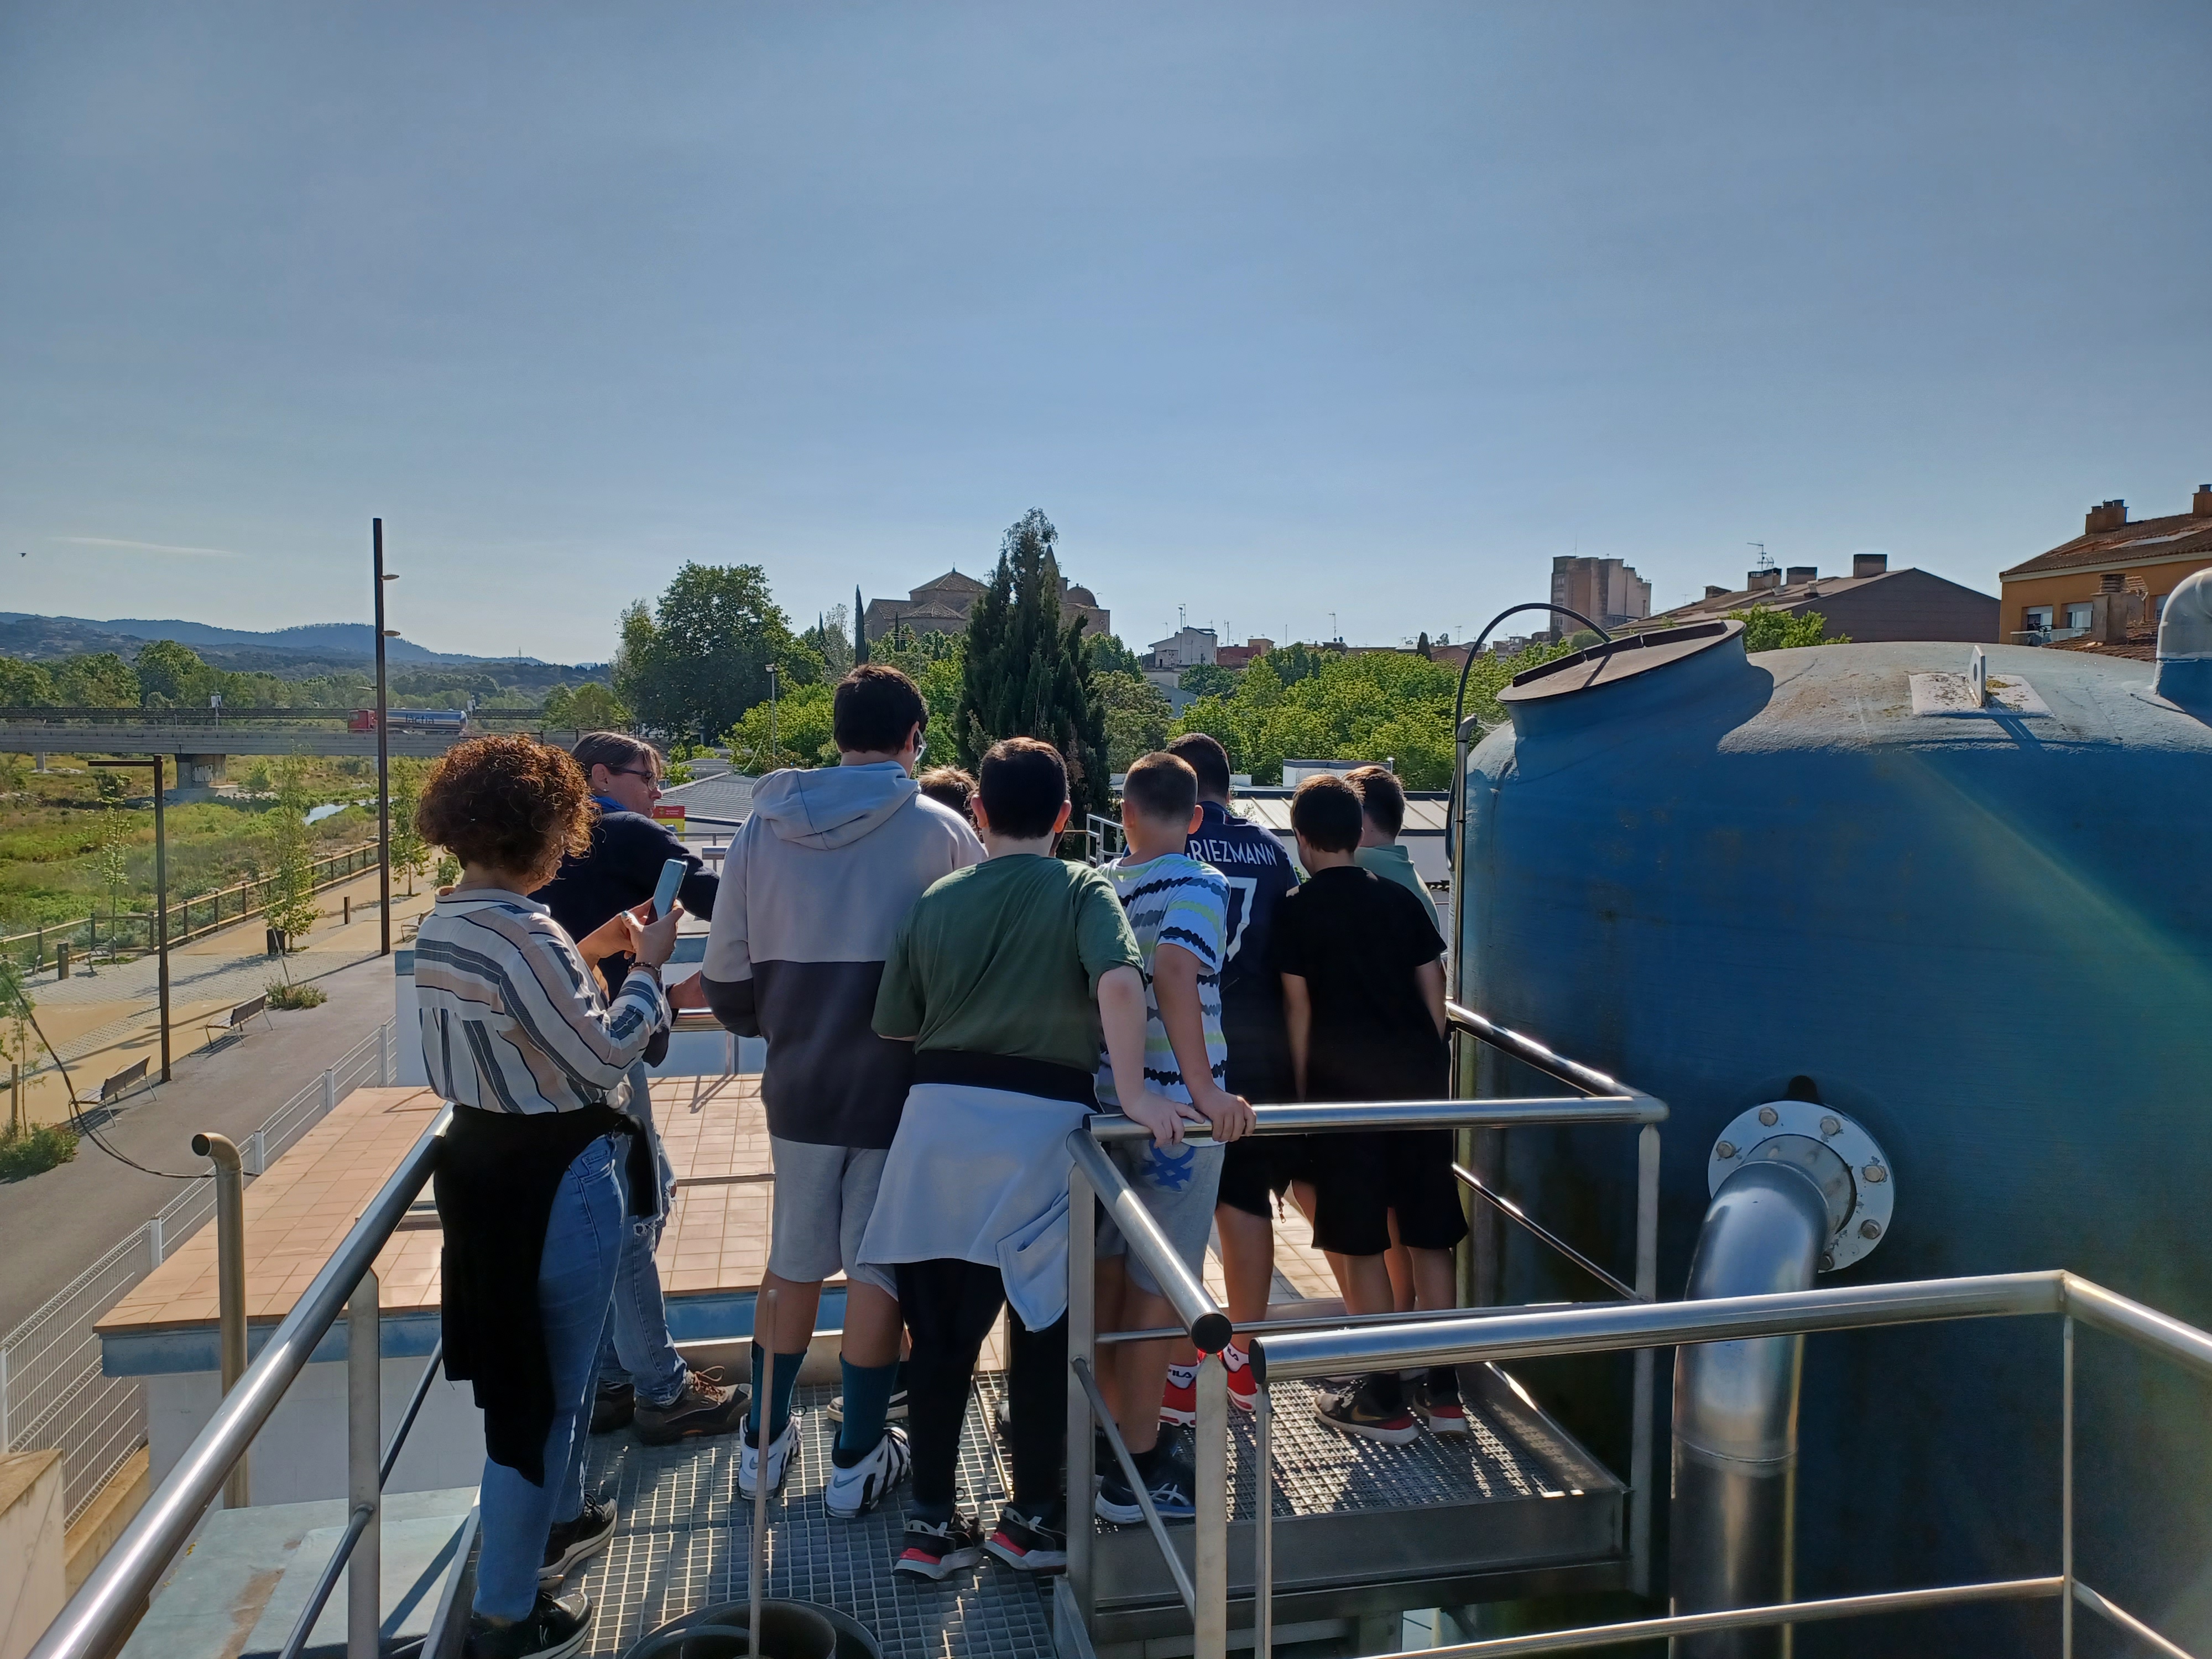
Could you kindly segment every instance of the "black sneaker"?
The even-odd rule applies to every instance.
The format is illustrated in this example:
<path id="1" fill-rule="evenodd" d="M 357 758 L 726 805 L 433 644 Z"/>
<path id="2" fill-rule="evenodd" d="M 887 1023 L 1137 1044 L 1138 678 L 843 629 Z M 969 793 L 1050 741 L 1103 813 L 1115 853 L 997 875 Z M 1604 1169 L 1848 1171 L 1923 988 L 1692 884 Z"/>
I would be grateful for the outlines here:
<path id="1" fill-rule="evenodd" d="M 1398 1393 L 1395 1388 L 1386 1392 L 1377 1388 L 1377 1379 L 1369 1376 L 1333 1390 L 1316 1391 L 1315 1410 L 1323 1422 L 1342 1432 L 1397 1445 L 1418 1440 L 1421 1430 L 1414 1417 L 1391 1396 Z"/>
<path id="2" fill-rule="evenodd" d="M 983 1541 L 975 1519 L 955 1515 L 950 1521 L 938 1523 L 910 1517 L 905 1524 L 901 1552 L 892 1565 L 894 1571 L 941 1581 L 954 1571 L 979 1565 L 983 1558 Z"/>
<path id="3" fill-rule="evenodd" d="M 530 1615 L 502 1626 L 472 1615 L 464 1651 L 466 1659 L 568 1659 L 581 1650 L 587 1637 L 590 1597 L 580 1590 L 556 1599 L 541 1590 Z"/>
<path id="4" fill-rule="evenodd" d="M 688 1375 L 682 1393 L 666 1407 L 654 1407 L 640 1401 L 635 1411 L 635 1425 L 640 1440 L 649 1445 L 670 1445 L 687 1437 L 711 1436 L 733 1431 L 744 1424 L 750 1392 L 741 1386 L 719 1384 L 716 1372 L 693 1370 Z"/>
<path id="5" fill-rule="evenodd" d="M 886 1423 L 904 1422 L 908 1415 L 909 1405 L 908 1389 L 902 1384 L 890 1395 L 885 1414 Z M 843 1397 L 841 1394 L 833 1397 L 825 1409 L 828 1419 L 834 1423 L 842 1424 L 844 1413 Z"/>
<path id="6" fill-rule="evenodd" d="M 1431 1434 L 1442 1437 L 1467 1436 L 1471 1431 L 1456 1380 L 1446 1370 L 1443 1376 L 1425 1375 L 1410 1387 L 1410 1408 L 1428 1427 Z"/>
<path id="7" fill-rule="evenodd" d="M 1027 1516 L 1011 1505 L 1003 1507 L 996 1528 L 983 1547 L 991 1554 L 1017 1571 L 1042 1573 L 1064 1572 L 1068 1565 L 1064 1519 L 1059 1516 L 1057 1504 L 1051 1516 Z"/>
<path id="8" fill-rule="evenodd" d="M 540 1589 L 551 1589 L 578 1564 L 603 1551 L 611 1538 L 617 1518 L 615 1507 L 610 1503 L 587 1497 L 579 1515 L 569 1521 L 555 1522 L 550 1530 L 539 1578 Z"/>
<path id="9" fill-rule="evenodd" d="M 1158 1458 L 1146 1490 L 1163 1522 L 1186 1520 L 1194 1517 L 1194 1470 L 1170 1453 Z M 1146 1521 L 1143 1511 L 1116 1459 L 1103 1474 L 1094 1509 L 1099 1518 L 1118 1525 L 1140 1524 Z"/>
<path id="10" fill-rule="evenodd" d="M 634 1386 L 626 1382 L 618 1383 L 602 1382 L 598 1385 L 593 1401 L 590 1428 L 590 1434 L 600 1435 L 616 1431 L 629 1425 L 634 1418 L 635 1398 Z"/>

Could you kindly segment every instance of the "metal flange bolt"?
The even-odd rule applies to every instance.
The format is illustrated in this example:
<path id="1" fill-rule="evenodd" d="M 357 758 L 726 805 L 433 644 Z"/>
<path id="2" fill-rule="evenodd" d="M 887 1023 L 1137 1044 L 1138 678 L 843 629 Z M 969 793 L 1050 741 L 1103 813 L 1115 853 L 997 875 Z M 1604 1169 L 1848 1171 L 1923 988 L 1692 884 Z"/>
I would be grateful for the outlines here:
<path id="1" fill-rule="evenodd" d="M 1845 1167 L 1851 1184 L 1851 1204 L 1820 1262 L 1823 1273 L 1850 1266 L 1874 1250 L 1891 1224 L 1896 1194 L 1886 1154 L 1866 1130 L 1850 1117 L 1818 1103 L 1788 1100 L 1766 1103 L 1747 1110 L 1729 1123 L 1712 1149 L 1708 1165 L 1708 1191 L 1716 1194 L 1726 1178 L 1759 1156 L 1761 1146 L 1781 1137 L 1802 1137 L 1831 1149 Z M 1767 1155 L 1795 1158 L 1786 1148 L 1776 1147 Z"/>

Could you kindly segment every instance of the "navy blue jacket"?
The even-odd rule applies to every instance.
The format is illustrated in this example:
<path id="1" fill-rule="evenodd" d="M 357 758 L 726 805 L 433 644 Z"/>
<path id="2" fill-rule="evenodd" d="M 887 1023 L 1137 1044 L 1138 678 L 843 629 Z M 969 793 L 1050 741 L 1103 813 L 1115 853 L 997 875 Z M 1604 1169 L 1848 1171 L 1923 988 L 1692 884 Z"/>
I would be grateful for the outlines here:
<path id="1" fill-rule="evenodd" d="M 1298 886 L 1295 868 L 1274 834 L 1212 802 L 1206 802 L 1200 825 L 1188 839 L 1188 853 L 1219 870 L 1229 887 L 1228 957 L 1221 977 L 1223 1035 L 1227 1048 L 1227 1088 L 1256 1103 L 1278 1103 L 1291 1100 L 1293 1092 L 1279 976 L 1269 966 L 1271 937 L 1277 902 Z"/>

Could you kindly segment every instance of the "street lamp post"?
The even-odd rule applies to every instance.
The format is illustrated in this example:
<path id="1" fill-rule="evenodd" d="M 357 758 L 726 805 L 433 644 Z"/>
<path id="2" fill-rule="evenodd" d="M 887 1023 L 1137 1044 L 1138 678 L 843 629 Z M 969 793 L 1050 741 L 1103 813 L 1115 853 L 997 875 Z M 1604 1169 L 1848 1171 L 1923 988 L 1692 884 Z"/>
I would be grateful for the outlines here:
<path id="1" fill-rule="evenodd" d="M 386 667 L 385 583 L 396 578 L 384 570 L 383 532 L 381 518 L 373 519 L 373 556 L 374 601 L 375 726 L 377 742 L 380 955 L 391 956 L 392 948 L 391 915 L 391 836 L 389 782 L 388 720 Z"/>
<path id="2" fill-rule="evenodd" d="M 767 665 L 770 690 L 770 747 L 769 750 L 770 769 L 776 769 L 780 763 L 780 744 L 777 733 L 777 665 L 772 663 Z"/>
<path id="3" fill-rule="evenodd" d="M 166 757 L 155 755 L 145 759 L 93 759 L 91 766 L 122 769 L 150 765 L 154 777 L 153 804 L 156 850 L 156 894 L 155 936 L 158 963 L 161 1077 L 164 1083 L 172 1081 L 170 996 L 171 993 L 168 953 L 168 925 L 166 878 L 166 839 L 164 810 Z"/>

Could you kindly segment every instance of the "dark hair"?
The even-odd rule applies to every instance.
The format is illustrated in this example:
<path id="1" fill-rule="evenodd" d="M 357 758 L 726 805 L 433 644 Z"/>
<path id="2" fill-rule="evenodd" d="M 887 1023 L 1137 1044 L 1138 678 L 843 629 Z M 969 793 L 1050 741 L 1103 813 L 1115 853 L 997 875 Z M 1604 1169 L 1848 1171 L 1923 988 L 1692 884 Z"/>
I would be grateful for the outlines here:
<path id="1" fill-rule="evenodd" d="M 1395 840 L 1402 830 L 1406 810 L 1406 796 L 1402 785 L 1392 772 L 1380 765 L 1367 765 L 1354 769 L 1344 775 L 1358 796 L 1365 817 L 1380 832 Z"/>
<path id="2" fill-rule="evenodd" d="M 978 795 L 993 832 L 1012 840 L 1030 840 L 1050 834 L 1068 797 L 1065 762 L 1054 747 L 1034 738 L 1018 737 L 1000 740 L 991 747 L 981 763 Z"/>
<path id="3" fill-rule="evenodd" d="M 453 747 L 434 767 L 422 788 L 416 815 L 416 829 L 423 838 L 462 860 L 520 875 L 543 871 L 562 854 L 582 854 L 589 846 L 592 810 L 586 775 L 569 754 L 522 735 L 494 735 L 469 739 Z"/>
<path id="4" fill-rule="evenodd" d="M 970 799 L 975 792 L 976 779 L 963 769 L 943 765 L 924 772 L 916 779 L 921 793 L 966 817 Z"/>
<path id="5" fill-rule="evenodd" d="M 587 781 L 593 765 L 605 765 L 611 774 L 642 763 L 650 767 L 656 779 L 663 773 L 661 757 L 653 745 L 625 733 L 606 730 L 585 733 L 569 752 Z"/>
<path id="6" fill-rule="evenodd" d="M 1164 823 L 1187 824 L 1197 804 L 1198 781 L 1194 769 L 1185 761 L 1171 753 L 1158 752 L 1141 757 L 1131 765 L 1125 777 L 1122 799 L 1146 817 Z"/>
<path id="7" fill-rule="evenodd" d="M 1361 833 L 1363 815 L 1359 798 L 1351 785 L 1334 774 L 1319 774 L 1307 777 L 1297 787 L 1292 798 L 1291 817 L 1292 828 L 1315 848 L 1329 853 L 1350 853 L 1357 849 Z"/>
<path id="8" fill-rule="evenodd" d="M 1165 752 L 1183 761 L 1194 772 L 1200 794 L 1227 800 L 1232 787 L 1231 768 L 1225 749 L 1215 738 L 1200 731 L 1180 735 L 1167 745 Z"/>
<path id="9" fill-rule="evenodd" d="M 855 667 L 836 686 L 833 700 L 833 742 L 841 751 L 895 753 L 904 747 L 909 734 L 917 726 L 927 729 L 928 708 L 910 678 L 888 665 L 868 663 Z"/>

